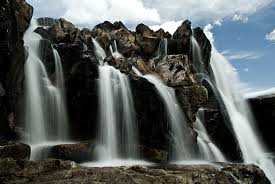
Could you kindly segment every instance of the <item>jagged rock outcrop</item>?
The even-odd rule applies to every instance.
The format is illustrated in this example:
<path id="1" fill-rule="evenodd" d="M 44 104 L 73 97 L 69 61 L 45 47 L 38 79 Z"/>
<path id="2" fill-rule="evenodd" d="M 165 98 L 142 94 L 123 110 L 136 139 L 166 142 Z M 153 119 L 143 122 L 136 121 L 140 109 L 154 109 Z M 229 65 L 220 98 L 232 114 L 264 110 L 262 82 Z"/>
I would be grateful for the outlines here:
<path id="1" fill-rule="evenodd" d="M 26 57 L 23 40 L 23 35 L 29 25 L 33 12 L 33 8 L 23 0 L 1 0 L 0 17 L 0 83 L 1 88 L 0 99 L 0 138 L 5 138 L 9 139 L 14 137 L 14 129 L 17 116 L 15 107 L 18 102 L 22 96 L 23 92 L 24 68 L 25 57 Z"/>
<path id="2" fill-rule="evenodd" d="M 255 118 L 256 128 L 261 133 L 263 141 L 265 142 L 269 149 L 275 152 L 275 141 L 274 143 L 275 137 L 274 131 L 275 127 L 275 94 L 271 95 L 268 95 L 256 97 L 254 98 L 248 99 L 250 106 L 251 104 L 251 109 Z"/>
<path id="3" fill-rule="evenodd" d="M 160 183 L 191 184 L 195 183 L 214 184 L 264 184 L 270 184 L 270 182 L 265 176 L 262 170 L 254 165 L 231 164 L 211 165 L 181 166 L 176 166 L 172 165 L 168 166 L 155 166 L 147 167 L 143 166 L 121 167 L 89 168 L 81 167 L 74 162 L 70 161 L 51 160 L 37 161 L 17 161 L 10 159 L 0 160 L 0 180 L 4 183 L 41 183 L 46 181 L 48 183 L 107 183 L 114 184 L 118 183 L 121 184 L 126 183 L 140 184 L 147 183 Z"/>
<path id="4" fill-rule="evenodd" d="M 105 61 L 129 76 L 133 94 L 141 144 L 152 148 L 169 150 L 169 131 L 167 124 L 167 119 L 163 103 L 154 86 L 147 81 L 136 75 L 132 69 L 132 65 L 145 74 L 152 73 L 159 76 L 167 85 L 176 89 L 176 93 L 186 115 L 187 121 L 192 129 L 196 112 L 207 100 L 207 90 L 199 84 L 194 75 L 195 75 L 192 64 L 190 60 L 190 36 L 192 32 L 190 22 L 186 21 L 181 25 L 172 38 L 170 34 L 160 30 L 154 32 L 147 26 L 143 24 L 139 24 L 136 28 L 136 32 L 129 31 L 121 22 L 111 23 L 106 21 L 96 26 L 91 30 L 85 28 L 80 30 L 70 23 L 63 19 L 59 19 L 59 23 L 55 23 L 55 20 L 46 19 L 46 24 L 53 23 L 48 29 L 40 28 L 36 30 L 43 38 L 49 40 L 59 52 L 63 65 L 66 82 L 67 99 L 72 135 L 83 140 L 95 138 L 97 126 L 98 112 L 98 92 L 97 88 L 98 68 L 98 62 L 95 57 L 94 49 L 92 39 L 95 38 L 106 52 L 108 56 Z M 167 38 L 167 52 L 174 55 L 156 57 L 159 49 L 166 49 L 164 48 L 158 48 L 163 38 Z M 116 44 L 119 52 L 125 57 L 123 58 L 112 57 L 109 48 L 114 46 Z M 44 18 L 41 24 L 45 24 Z M 196 93 L 196 99 L 192 96 Z M 46 60 L 50 60 L 49 56 Z"/>

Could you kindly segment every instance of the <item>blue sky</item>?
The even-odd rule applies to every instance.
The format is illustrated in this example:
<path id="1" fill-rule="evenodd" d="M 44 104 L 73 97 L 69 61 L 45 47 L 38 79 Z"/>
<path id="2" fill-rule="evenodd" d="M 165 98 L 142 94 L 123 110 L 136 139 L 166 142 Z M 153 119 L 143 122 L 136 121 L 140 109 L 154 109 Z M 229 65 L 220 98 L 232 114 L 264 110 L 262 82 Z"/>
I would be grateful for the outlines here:
<path id="1" fill-rule="evenodd" d="M 246 23 L 241 22 L 237 22 L 227 21 L 222 23 L 222 26 L 218 27 L 216 26 L 212 31 L 215 37 L 215 44 L 219 51 L 224 52 L 227 57 L 230 61 L 233 66 L 235 66 L 238 71 L 241 80 L 245 83 L 247 83 L 250 88 L 259 89 L 265 89 L 270 88 L 275 86 L 275 44 L 271 41 L 266 39 L 266 35 L 275 29 L 275 6 L 273 2 L 273 5 L 261 10 L 250 17 Z"/>
<path id="2" fill-rule="evenodd" d="M 120 20 L 132 30 L 140 22 L 146 23 L 153 29 L 157 29 L 161 27 L 168 31 L 172 32 L 180 25 L 183 20 L 188 19 L 192 21 L 194 27 L 200 26 L 203 27 L 210 23 L 213 27 L 211 30 L 215 39 L 215 46 L 231 63 L 237 70 L 241 80 L 249 91 L 262 90 L 271 88 L 275 88 L 275 0 L 232 0 L 228 1 L 220 0 L 201 0 L 197 1 L 191 0 L 112 0 L 80 0 L 63 0 L 26 0 L 35 7 L 34 16 L 37 17 L 47 16 L 57 18 L 62 17 L 81 27 L 86 27 L 91 28 L 97 24 L 105 20 L 113 21 Z"/>

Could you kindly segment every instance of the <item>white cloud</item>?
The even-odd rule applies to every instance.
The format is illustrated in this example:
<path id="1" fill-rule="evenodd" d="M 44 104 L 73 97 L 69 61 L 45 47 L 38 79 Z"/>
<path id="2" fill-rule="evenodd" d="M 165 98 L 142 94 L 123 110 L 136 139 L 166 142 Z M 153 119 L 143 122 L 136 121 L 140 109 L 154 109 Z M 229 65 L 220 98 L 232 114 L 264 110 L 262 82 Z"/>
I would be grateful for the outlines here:
<path id="1" fill-rule="evenodd" d="M 261 58 L 261 55 L 253 51 L 240 51 L 234 52 L 230 50 L 226 50 L 221 53 L 229 60 L 253 60 Z"/>
<path id="2" fill-rule="evenodd" d="M 275 28 L 273 31 L 266 35 L 266 39 L 271 41 L 274 42 L 275 42 Z"/>
<path id="3" fill-rule="evenodd" d="M 216 20 L 216 22 L 215 20 L 213 24 L 217 26 L 222 26 L 222 22 L 220 20 Z"/>
<path id="4" fill-rule="evenodd" d="M 183 21 L 168 21 L 170 22 L 166 22 L 160 25 L 155 25 L 149 26 L 150 28 L 151 29 L 155 31 L 156 31 L 161 28 L 165 31 L 167 31 L 172 34 L 176 31 L 177 28 L 181 25 Z"/>
<path id="5" fill-rule="evenodd" d="M 245 72 L 249 72 L 249 69 L 247 68 L 244 69 Z"/>
<path id="6" fill-rule="evenodd" d="M 216 20 L 231 19 L 236 15 L 244 18 L 256 12 L 260 9 L 267 6 L 273 0 L 232 0 L 228 1 L 222 0 L 196 0 L 198 1 L 190 0 L 171 0 L 167 1 L 161 0 L 143 0 L 144 4 L 149 7 L 153 7 L 156 8 L 161 16 L 161 20 L 165 22 L 165 21 L 190 19 L 192 22 L 197 21 L 201 21 L 212 22 Z"/>
<path id="7" fill-rule="evenodd" d="M 117 20 L 124 22 L 132 23 L 141 22 L 160 22 L 160 16 L 155 8 L 148 8 L 144 6 L 142 0 L 98 0 L 94 1 L 88 0 L 81 0 L 81 4 L 78 0 L 62 0 L 63 4 L 66 8 L 66 13 L 65 11 L 64 17 L 71 21 L 80 24 L 104 22 L 102 21 L 108 20 L 113 22 Z"/>
<path id="8" fill-rule="evenodd" d="M 37 17 L 44 16 L 49 16 L 58 18 L 63 17 L 71 21 L 75 24 L 90 25 L 96 25 L 94 24 L 107 20 L 112 21 L 120 20 L 127 24 L 136 24 L 142 22 L 152 25 L 157 23 L 162 24 L 166 22 L 177 22 L 182 20 L 189 19 L 193 22 L 199 21 L 208 22 L 214 22 L 213 25 L 219 25 L 224 19 L 235 20 L 240 19 L 245 20 L 250 15 L 267 6 L 273 0 L 233 0 L 229 1 L 219 0 L 201 0 L 197 1 L 191 0 L 125 0 L 53 0 L 26 0 L 35 7 L 35 14 Z M 171 29 L 170 32 L 175 29 L 167 27 L 166 30 Z"/>
<path id="9" fill-rule="evenodd" d="M 212 24 L 207 24 L 204 28 L 204 32 L 207 37 L 212 44 L 214 43 L 214 36 L 212 32 L 211 31 L 213 28 Z"/>
<path id="10" fill-rule="evenodd" d="M 271 87 L 273 88 L 264 89 L 260 89 L 254 90 L 256 89 L 251 89 L 246 91 L 245 96 L 247 98 L 254 98 L 260 96 L 271 95 L 275 95 L 275 87 Z"/>
<path id="11" fill-rule="evenodd" d="M 232 19 L 234 22 L 241 22 L 246 23 L 248 21 L 248 17 L 243 17 L 245 16 L 235 14 Z"/>
<path id="12" fill-rule="evenodd" d="M 113 22 L 119 20 L 125 23 L 131 24 L 132 23 L 138 23 L 142 22 L 149 23 L 160 23 L 160 15 L 156 9 L 152 8 L 145 7 L 141 0 L 81 0 L 81 2 L 78 0 L 48 0 L 43 2 L 43 0 L 28 0 L 29 3 L 34 5 L 34 8 L 40 10 L 36 12 L 35 16 L 46 16 L 45 11 L 49 12 L 48 16 L 61 16 L 75 24 L 86 25 L 94 25 L 98 23 L 102 22 L 106 20 Z M 58 12 L 59 13 L 50 14 L 54 12 Z M 54 3 L 59 2 L 56 4 Z"/>

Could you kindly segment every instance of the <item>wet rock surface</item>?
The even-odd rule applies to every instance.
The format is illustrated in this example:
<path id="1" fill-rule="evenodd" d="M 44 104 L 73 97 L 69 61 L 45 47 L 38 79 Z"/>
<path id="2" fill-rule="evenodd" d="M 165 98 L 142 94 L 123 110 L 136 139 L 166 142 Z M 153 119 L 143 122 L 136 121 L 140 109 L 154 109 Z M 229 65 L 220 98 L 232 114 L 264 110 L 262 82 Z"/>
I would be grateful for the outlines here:
<path id="1" fill-rule="evenodd" d="M 18 161 L 11 159 L 0 160 L 0 181 L 3 183 L 115 183 L 131 183 L 135 184 L 154 183 L 163 183 L 200 184 L 258 184 L 271 184 L 262 171 L 255 165 L 230 164 L 204 165 L 184 166 L 177 166 L 173 165 L 165 166 L 145 166 L 120 167 L 88 168 L 82 167 L 71 161 L 50 160 L 36 161 Z"/>

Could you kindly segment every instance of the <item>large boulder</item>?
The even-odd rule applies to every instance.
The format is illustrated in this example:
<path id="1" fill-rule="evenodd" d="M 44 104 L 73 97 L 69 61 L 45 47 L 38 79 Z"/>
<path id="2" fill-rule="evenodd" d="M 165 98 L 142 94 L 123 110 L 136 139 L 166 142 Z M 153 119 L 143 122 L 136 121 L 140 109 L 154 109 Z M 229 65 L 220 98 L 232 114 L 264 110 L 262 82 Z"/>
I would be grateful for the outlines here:
<path id="1" fill-rule="evenodd" d="M 17 161 L 10 159 L 0 160 L 0 180 L 4 183 L 41 183 L 46 181 L 48 183 L 99 183 L 122 184 L 131 183 L 135 184 L 152 183 L 164 183 L 187 184 L 199 183 L 220 184 L 271 184 L 269 180 L 266 177 L 263 171 L 254 165 L 232 164 L 210 165 L 180 166 L 171 165 L 169 166 L 152 166 L 147 167 L 143 166 L 121 167 L 117 167 L 89 168 L 81 167 L 74 162 L 70 161 L 51 160 L 37 161 Z"/>
<path id="2" fill-rule="evenodd" d="M 17 160 L 24 159 L 28 159 L 30 158 L 31 150 L 30 146 L 22 143 L 15 142 L 9 141 L 5 141 L 1 140 L 0 143 L 0 159 L 8 158 L 12 158 Z"/>
<path id="3" fill-rule="evenodd" d="M 275 141 L 274 143 L 275 137 L 274 131 L 275 127 L 275 94 L 271 95 L 266 95 L 248 99 L 250 105 L 256 121 L 256 126 L 258 131 L 266 144 L 270 150 L 272 150 L 275 154 Z"/>
<path id="4" fill-rule="evenodd" d="M 175 39 L 189 39 L 192 34 L 191 23 L 189 20 L 185 20 L 181 25 L 182 26 L 178 27 L 176 31 L 174 32 L 173 37 Z"/>
<path id="5" fill-rule="evenodd" d="M 57 159 L 74 161 L 78 163 L 86 162 L 94 160 L 95 158 L 93 150 L 94 150 L 95 143 L 91 142 L 84 142 L 82 143 L 67 144 L 53 145 L 41 145 L 32 147 L 32 157 L 36 160 L 40 160 L 52 158 Z"/>
<path id="6" fill-rule="evenodd" d="M 238 142 L 235 137 L 233 133 L 230 128 L 226 125 L 229 123 L 222 113 L 221 109 L 205 109 L 204 112 L 204 126 L 205 126 L 210 138 L 221 150 L 229 161 L 237 162 L 241 162 L 243 161 L 242 154 Z"/>
<path id="7" fill-rule="evenodd" d="M 196 84 L 197 83 L 192 73 L 191 74 L 188 58 L 186 55 L 169 55 L 165 57 L 164 57 L 159 61 L 155 61 L 154 71 L 160 75 L 162 79 L 168 86 L 175 87 L 191 86 Z"/>

